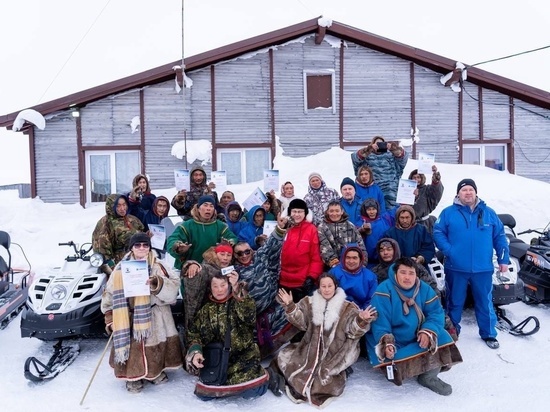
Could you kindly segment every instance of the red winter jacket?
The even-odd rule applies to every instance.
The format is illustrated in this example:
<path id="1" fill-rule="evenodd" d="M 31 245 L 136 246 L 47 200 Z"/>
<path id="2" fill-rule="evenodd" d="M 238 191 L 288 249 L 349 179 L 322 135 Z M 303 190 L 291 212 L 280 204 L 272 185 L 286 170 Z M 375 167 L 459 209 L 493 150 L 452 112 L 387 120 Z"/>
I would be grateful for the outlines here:
<path id="1" fill-rule="evenodd" d="M 302 286 L 308 276 L 317 279 L 323 271 L 324 268 L 320 253 L 320 246 L 317 229 L 312 223 L 305 221 L 289 229 L 284 240 L 281 253 L 281 272 L 279 281 L 280 285 L 289 288 L 297 288 Z"/>

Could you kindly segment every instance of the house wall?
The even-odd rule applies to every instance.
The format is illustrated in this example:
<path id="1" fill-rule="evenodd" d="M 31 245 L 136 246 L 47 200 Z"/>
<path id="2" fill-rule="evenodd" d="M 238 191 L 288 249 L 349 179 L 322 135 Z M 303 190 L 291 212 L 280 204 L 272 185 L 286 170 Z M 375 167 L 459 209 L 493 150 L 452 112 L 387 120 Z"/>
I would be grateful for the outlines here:
<path id="1" fill-rule="evenodd" d="M 80 199 L 79 184 L 78 178 L 79 174 L 77 156 L 76 121 L 68 111 L 47 120 L 47 127 L 43 131 L 35 128 L 34 132 L 35 138 L 35 162 L 37 195 L 45 202 L 59 202 L 69 204 L 78 203 Z"/>

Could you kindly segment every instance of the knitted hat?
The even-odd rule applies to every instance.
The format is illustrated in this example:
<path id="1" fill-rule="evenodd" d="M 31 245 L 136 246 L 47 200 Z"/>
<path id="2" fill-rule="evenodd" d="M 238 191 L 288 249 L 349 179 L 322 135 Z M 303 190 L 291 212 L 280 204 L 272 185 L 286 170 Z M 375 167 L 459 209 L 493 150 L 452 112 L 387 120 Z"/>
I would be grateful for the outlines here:
<path id="1" fill-rule="evenodd" d="M 289 204 L 288 209 L 288 215 L 290 215 L 293 208 L 294 209 L 299 209 L 304 210 L 306 215 L 308 214 L 308 207 L 305 201 L 301 199 L 297 198 L 292 200 Z"/>
<path id="2" fill-rule="evenodd" d="M 340 190 L 343 186 L 349 185 L 356 189 L 356 187 L 355 183 L 351 178 L 347 177 L 345 177 L 342 181 L 340 186 Z"/>
<path id="3" fill-rule="evenodd" d="M 320 179 L 321 180 L 323 180 L 320 174 L 316 172 L 312 172 L 312 174 L 311 172 L 308 178 L 308 183 L 312 178 L 316 177 Z"/>
<path id="4" fill-rule="evenodd" d="M 147 243 L 151 248 L 151 243 L 150 238 L 146 233 L 142 232 L 138 232 L 133 235 L 130 239 L 128 245 L 130 251 L 136 243 Z"/>
<path id="5" fill-rule="evenodd" d="M 463 187 L 468 186 L 472 186 L 477 195 L 477 188 L 476 184 L 473 179 L 467 178 L 462 180 L 458 183 L 457 190 L 457 194 Z"/>
<path id="6" fill-rule="evenodd" d="M 216 203 L 214 197 L 210 195 L 204 195 L 198 198 L 197 207 L 200 207 L 202 204 L 207 203 L 211 203 L 214 207 Z"/>
<path id="7" fill-rule="evenodd" d="M 215 246 L 215 252 L 217 253 L 226 252 L 232 254 L 233 254 L 233 249 L 231 245 L 227 243 L 222 243 Z"/>

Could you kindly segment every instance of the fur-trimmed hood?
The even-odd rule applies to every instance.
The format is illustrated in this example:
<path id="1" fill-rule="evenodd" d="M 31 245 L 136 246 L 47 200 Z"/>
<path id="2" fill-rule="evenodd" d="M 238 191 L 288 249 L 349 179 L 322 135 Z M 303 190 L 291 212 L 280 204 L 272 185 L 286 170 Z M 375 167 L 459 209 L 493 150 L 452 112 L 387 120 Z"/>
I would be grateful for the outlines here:
<path id="1" fill-rule="evenodd" d="M 343 305 L 346 300 L 346 294 L 342 288 L 338 287 L 336 290 L 335 295 L 328 301 L 322 296 L 319 290 L 316 291 L 311 298 L 313 316 L 312 320 L 314 325 L 319 326 L 323 325 L 323 329 L 326 331 L 330 330 L 338 320 Z"/>

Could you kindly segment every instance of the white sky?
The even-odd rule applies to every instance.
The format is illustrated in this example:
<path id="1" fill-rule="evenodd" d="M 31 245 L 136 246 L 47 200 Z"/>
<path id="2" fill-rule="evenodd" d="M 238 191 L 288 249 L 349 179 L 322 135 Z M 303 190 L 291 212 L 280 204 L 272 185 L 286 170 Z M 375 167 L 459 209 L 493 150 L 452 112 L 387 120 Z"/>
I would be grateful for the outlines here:
<path id="1" fill-rule="evenodd" d="M 99 0 L 91 2 L 76 2 L 72 0 L 19 0 L 0 2 L 2 51 L 0 55 L 0 114 L 6 114 L 130 75 L 180 59 L 182 54 L 182 0 L 161 0 L 154 2 L 143 0 Z M 345 24 L 468 64 L 475 63 L 549 45 L 550 3 L 542 0 L 522 0 L 521 6 L 495 7 L 493 2 L 463 0 L 453 4 L 432 0 L 417 2 L 402 0 L 375 3 L 362 0 L 281 0 L 274 2 L 251 0 L 185 0 L 185 56 L 192 55 L 322 15 Z M 480 66 L 484 69 L 545 90 L 550 90 L 550 48 L 539 52 Z M 29 180 L 26 137 L 2 130 L 0 134 L 0 148 L 3 160 L 0 164 L 0 185 L 10 180 Z"/>
<path id="2" fill-rule="evenodd" d="M 465 313 L 458 345 L 465 361 L 440 377 L 453 386 L 453 394 L 448 397 L 439 396 L 420 386 L 412 379 L 406 380 L 402 387 L 395 387 L 363 359 L 358 362 L 342 396 L 327 407 L 329 412 L 393 411 L 413 412 L 420 411 L 546 411 L 550 402 L 550 391 L 541 389 L 548 372 L 548 343 L 550 339 L 550 312 L 545 304 L 529 306 L 519 302 L 506 306 L 508 316 L 516 323 L 531 315 L 537 316 L 542 324 L 539 333 L 530 337 L 520 338 L 499 332 L 500 350 L 489 350 L 479 338 L 472 311 Z M 23 366 L 27 356 L 36 356 L 43 362 L 50 355 L 52 343 L 20 337 L 18 318 L 0 332 L 2 384 L 2 410 L 51 412 L 80 410 L 78 405 L 107 340 L 90 340 L 81 342 L 81 354 L 70 367 L 53 381 L 37 385 L 29 384 L 23 376 Z M 12 243 L 21 244 L 36 273 L 61 264 L 68 251 L 67 247 L 58 247 L 57 243 L 72 240 L 78 243 L 89 242 L 97 220 L 105 213 L 104 204 L 85 209 L 77 205 L 45 204 L 39 199 L 18 199 L 16 191 L 0 191 L 0 229 L 10 232 Z M 147 385 L 141 395 L 128 395 L 122 382 L 116 380 L 105 356 L 83 406 L 85 411 L 96 412 L 110 411 L 129 412 L 152 410 L 160 412 L 182 410 L 197 411 L 202 410 L 226 412 L 315 411 L 312 406 L 292 404 L 286 396 L 277 398 L 269 392 L 259 399 L 248 401 L 238 399 L 202 402 L 192 394 L 195 379 L 181 370 L 169 373 L 170 382 L 158 387 Z M 441 173 L 445 191 L 435 215 L 452 202 L 458 181 L 466 177 L 473 177 L 477 184 L 479 196 L 498 213 L 511 213 L 517 220 L 517 231 L 533 228 L 543 228 L 550 220 L 550 209 L 546 206 L 550 189 L 549 184 L 474 165 L 456 165 L 436 163 Z M 298 196 L 304 196 L 307 186 L 307 175 L 312 171 L 318 171 L 331 187 L 339 188 L 342 178 L 353 173 L 349 153 L 337 148 L 309 157 L 297 159 L 285 157 L 278 148 L 275 164 L 280 170 L 280 181 L 292 180 Z M 230 186 L 241 203 L 262 182 Z M 12 245 L 14 267 L 27 267 L 21 251 Z M 153 186 L 153 193 L 173 198 L 175 188 L 157 191 Z M 406 177 L 418 164 L 413 159 L 407 163 L 404 173 Z M 524 235 L 522 239 L 528 242 L 532 235 Z M 40 408 L 35 402 L 40 398 Z"/>

